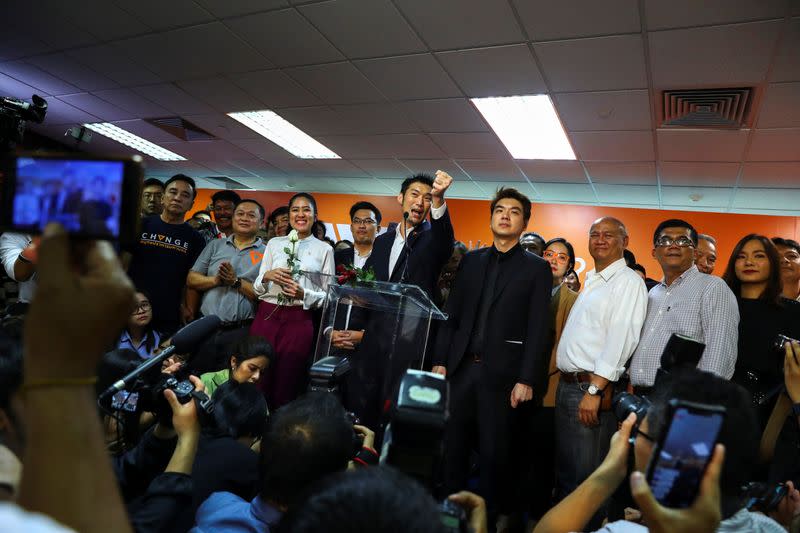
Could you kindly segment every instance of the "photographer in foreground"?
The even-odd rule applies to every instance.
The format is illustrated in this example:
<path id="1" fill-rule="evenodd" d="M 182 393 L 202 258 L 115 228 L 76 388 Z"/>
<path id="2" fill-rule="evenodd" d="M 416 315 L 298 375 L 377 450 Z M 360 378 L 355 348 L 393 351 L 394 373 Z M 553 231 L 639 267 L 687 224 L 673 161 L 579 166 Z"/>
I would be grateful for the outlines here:
<path id="1" fill-rule="evenodd" d="M 740 487 L 749 481 L 758 452 L 756 414 L 745 391 L 737 385 L 702 371 L 689 370 L 674 373 L 660 381 L 650 398 L 652 405 L 637 427 L 635 414 L 629 415 L 612 439 L 610 451 L 599 468 L 567 498 L 548 512 L 535 529 L 535 533 L 550 533 L 581 530 L 592 515 L 626 478 L 630 436 L 634 439 L 635 472 L 631 474 L 631 492 L 642 513 L 646 527 L 626 521 L 608 523 L 602 532 L 642 532 L 646 531 L 681 532 L 783 532 L 781 525 L 765 515 L 748 512 L 740 496 Z M 650 459 L 655 444 L 667 428 L 667 403 L 673 398 L 686 401 L 723 406 L 727 412 L 719 436 L 719 442 L 702 480 L 697 498 L 691 507 L 684 509 L 665 508 L 656 501 L 642 473 Z"/>

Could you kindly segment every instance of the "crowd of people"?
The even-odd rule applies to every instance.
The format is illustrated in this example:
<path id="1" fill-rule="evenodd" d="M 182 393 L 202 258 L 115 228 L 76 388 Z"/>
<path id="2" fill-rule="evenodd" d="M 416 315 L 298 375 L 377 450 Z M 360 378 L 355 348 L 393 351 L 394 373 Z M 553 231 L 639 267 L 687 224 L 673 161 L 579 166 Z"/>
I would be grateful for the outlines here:
<path id="1" fill-rule="evenodd" d="M 470 250 L 456 239 L 445 196 L 453 178 L 441 171 L 406 178 L 397 196 L 396 224 L 370 202 L 359 201 L 349 210 L 353 242 L 328 239 L 314 195 L 301 192 L 270 213 L 257 201 L 227 190 L 215 193 L 208 208 L 191 213 L 198 192 L 192 177 L 144 181 L 137 244 L 121 252 L 100 241 L 74 250 L 62 228 L 48 225 L 43 237 L 6 233 L 0 236 L 0 257 L 7 274 L 20 284 L 20 304 L 4 316 L 0 370 L 0 496 L 42 516 L 0 504 L 0 529 L 34 531 L 314 531 L 448 531 L 442 499 L 464 512 L 464 520 L 476 531 L 657 531 L 797 531 L 800 523 L 800 354 L 800 256 L 800 244 L 789 238 L 748 234 L 737 243 L 721 277 L 716 276 L 716 240 L 684 220 L 669 218 L 654 228 L 627 228 L 623 220 L 602 216 L 587 228 L 593 266 L 579 282 L 575 248 L 566 238 L 525 231 L 535 224 L 530 200 L 516 189 L 500 188 L 490 203 L 491 245 Z M 398 376 L 387 375 L 385 355 L 392 336 L 378 314 L 348 309 L 346 322 L 320 323 L 328 287 L 341 269 L 368 272 L 378 281 L 418 286 L 448 317 L 433 325 L 425 354 L 402 354 L 401 370 L 418 363 L 449 384 L 448 417 L 440 447 L 429 452 L 437 461 L 437 479 L 432 488 L 377 462 L 387 422 L 391 417 Z M 727 414 L 692 507 L 671 510 L 655 500 L 642 473 L 669 423 L 665 414 L 672 399 L 724 407 Z M 344 394 L 306 392 L 316 343 L 348 357 L 354 382 Z M 675 333 L 705 345 L 693 368 L 665 368 L 661 356 Z M 629 231 L 652 231 L 653 255 L 662 270 L 653 280 L 628 249 Z M 781 499 L 758 514 L 745 503 L 740 488 L 752 480 L 783 489 Z M 167 351 L 170 357 L 144 375 L 148 386 L 107 396 L 103 391 L 127 373 Z M 220 326 L 191 350 L 172 338 L 187 324 L 214 315 Z M 649 409 L 619 420 L 613 411 L 613 397 L 626 391 L 648 401 Z"/>

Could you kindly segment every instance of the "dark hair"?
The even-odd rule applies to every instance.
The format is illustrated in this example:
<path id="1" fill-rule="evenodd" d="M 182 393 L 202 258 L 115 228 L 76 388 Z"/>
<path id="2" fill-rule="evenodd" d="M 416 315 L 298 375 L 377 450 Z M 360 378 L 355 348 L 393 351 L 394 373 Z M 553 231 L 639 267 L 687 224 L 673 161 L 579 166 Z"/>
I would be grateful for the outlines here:
<path id="1" fill-rule="evenodd" d="M 359 201 L 352 205 L 350 209 L 349 214 L 351 221 L 355 215 L 355 212 L 359 210 L 369 210 L 374 213 L 377 224 L 380 225 L 382 218 L 380 210 L 373 204 L 369 202 L 365 201 Z"/>
<path id="2" fill-rule="evenodd" d="M 698 234 L 695 228 L 689 223 L 681 219 L 667 219 L 669 220 L 662 221 L 656 228 L 653 235 L 653 241 L 654 247 L 661 233 L 664 229 L 672 227 L 679 228 L 685 228 L 690 230 L 690 238 L 696 248 L 698 241 Z"/>
<path id="3" fill-rule="evenodd" d="M 632 268 L 636 263 L 636 259 L 635 254 L 631 251 L 627 249 L 623 249 L 623 258 L 625 259 L 626 265 L 630 268 Z"/>
<path id="4" fill-rule="evenodd" d="M 177 181 L 181 181 L 186 183 L 191 186 L 193 194 L 192 198 L 195 198 L 197 194 L 197 190 L 195 181 L 190 177 L 183 174 L 176 174 L 167 180 L 164 184 L 164 188 L 166 191 L 170 184 Z"/>
<path id="5" fill-rule="evenodd" d="M 737 298 L 741 297 L 741 282 L 736 274 L 735 267 L 736 260 L 743 248 L 749 241 L 754 240 L 761 242 L 764 248 L 770 264 L 770 272 L 766 287 L 759 299 L 766 302 L 776 305 L 780 305 L 782 296 L 782 282 L 780 276 L 780 260 L 779 255 L 775 246 L 770 239 L 762 235 L 754 234 L 748 234 L 737 243 L 729 259 L 723 278 Z"/>
<path id="6" fill-rule="evenodd" d="M 335 243 L 334 248 L 336 248 L 341 244 L 343 244 L 350 248 L 354 247 L 353 241 L 352 243 L 351 241 L 346 239 L 342 239 Z"/>
<path id="7" fill-rule="evenodd" d="M 162 181 L 157 178 L 148 178 L 143 181 L 142 188 L 143 189 L 147 187 L 153 186 L 157 186 L 161 188 L 163 190 L 165 189 L 165 185 Z"/>
<path id="8" fill-rule="evenodd" d="M 757 416 L 751 402 L 749 393 L 739 385 L 710 373 L 694 369 L 687 369 L 667 374 L 657 380 L 653 395 L 649 398 L 653 404 L 647 413 L 648 432 L 654 439 L 658 439 L 666 429 L 667 424 L 668 402 L 673 399 L 726 407 L 726 414 L 719 436 L 719 442 L 725 446 L 725 459 L 720 478 L 720 486 L 722 497 L 722 516 L 723 520 L 731 516 L 743 506 L 739 498 L 740 487 L 749 480 L 758 458 L 760 434 Z"/>
<path id="9" fill-rule="evenodd" d="M 569 259 L 568 267 L 566 272 L 568 273 L 574 269 L 575 259 L 575 254 L 574 249 L 571 243 L 564 238 L 558 237 L 550 240 L 546 242 L 543 250 L 545 250 L 552 244 L 559 243 L 563 244 L 566 248 L 568 253 Z"/>
<path id="10" fill-rule="evenodd" d="M 214 193 L 211 197 L 212 205 L 218 201 L 229 201 L 236 205 L 241 202 L 241 198 L 237 192 L 230 190 L 221 190 Z"/>
<path id="11" fill-rule="evenodd" d="M 530 232 L 525 232 L 521 235 L 520 239 L 522 239 L 529 236 L 539 240 L 542 242 L 543 246 L 546 244 L 546 240 L 543 236 L 538 233 L 533 231 L 528 231 Z"/>
<path id="12" fill-rule="evenodd" d="M 526 223 L 530 220 L 531 214 L 531 202 L 528 197 L 514 188 L 500 187 L 496 192 L 490 204 L 490 212 L 492 215 L 499 200 L 508 198 L 517 200 L 521 204 L 523 211 L 523 219 Z M 544 242 L 543 237 L 542 240 Z"/>
<path id="13" fill-rule="evenodd" d="M 717 242 L 715 238 L 713 236 L 706 234 L 698 233 L 698 241 L 701 239 L 710 242 L 711 244 L 716 246 Z"/>
<path id="14" fill-rule="evenodd" d="M 567 277 L 571 275 L 571 274 L 575 276 L 579 290 L 581 286 L 580 278 L 577 272 L 573 269 L 567 271 L 564 277 L 566 278 Z"/>
<path id="15" fill-rule="evenodd" d="M 289 206 L 280 206 L 271 212 L 269 216 L 269 220 L 272 224 L 276 224 L 276 219 L 278 216 L 287 215 L 289 214 Z"/>
<path id="16" fill-rule="evenodd" d="M 323 530 L 332 533 L 369 533 L 373 532 L 392 533 L 444 533 L 436 503 L 426 490 L 415 481 L 387 466 L 381 466 L 338 473 L 327 478 L 316 486 L 302 502 L 287 512 L 277 529 L 277 533 L 315 533 Z"/>
<path id="17" fill-rule="evenodd" d="M 247 202 L 256 205 L 260 214 L 260 218 L 263 222 L 266 216 L 266 212 L 264 207 L 257 200 L 245 198 L 236 203 L 237 208 L 239 204 Z"/>
<path id="18" fill-rule="evenodd" d="M 330 474 L 344 470 L 353 454 L 353 429 L 340 402 L 334 395 L 326 393 L 309 393 L 280 408 L 271 416 L 261 447 L 261 498 L 292 508 L 309 486 Z"/>
<path id="19" fill-rule="evenodd" d="M 153 352 L 155 340 L 154 329 L 153 325 L 155 318 L 155 313 L 152 304 L 152 298 L 149 291 L 135 287 L 135 293 L 140 293 L 144 295 L 151 304 L 151 312 L 153 315 L 150 322 L 145 327 L 144 332 L 146 336 L 145 345 L 148 354 Z"/>
<path id="20" fill-rule="evenodd" d="M 795 251 L 800 254 L 800 243 L 794 240 L 790 239 L 786 239 L 778 237 L 774 237 L 770 240 L 777 246 L 781 246 L 791 248 Z"/>
<path id="21" fill-rule="evenodd" d="M 213 393 L 214 415 L 217 430 L 224 434 L 237 439 L 241 437 L 255 437 L 263 435 L 267 422 L 267 405 L 263 394 L 254 383 L 239 383 L 233 380 L 228 380 L 217 388 Z"/>
<path id="22" fill-rule="evenodd" d="M 198 210 L 192 214 L 191 218 L 195 218 L 198 215 L 204 214 L 210 217 L 211 217 L 211 214 L 206 210 Z"/>
<path id="23" fill-rule="evenodd" d="M 314 198 L 311 194 L 305 192 L 297 193 L 291 197 L 287 205 L 287 210 L 286 214 L 288 214 L 290 209 L 297 198 L 304 198 L 308 200 L 312 207 L 315 215 L 318 213 L 316 200 Z"/>
<path id="24" fill-rule="evenodd" d="M 432 188 L 434 181 L 433 177 L 428 174 L 423 173 L 419 173 L 407 178 L 402 182 L 401 187 L 401 195 L 404 195 L 410 186 L 414 183 L 418 182 L 426 185 Z"/>
<path id="25" fill-rule="evenodd" d="M 95 384 L 95 392 L 98 397 L 110 386 L 122 377 L 140 365 L 143 361 L 137 352 L 130 349 L 116 349 L 105 354 L 98 363 L 97 372 L 97 380 Z M 118 411 L 117 416 L 117 451 L 122 451 L 131 447 L 138 442 L 140 435 L 139 417 L 141 412 Z M 160 367 L 150 369 L 144 378 L 152 382 L 160 372 Z M 110 405 L 110 400 L 104 406 L 107 410 Z"/>
<path id="26" fill-rule="evenodd" d="M 232 357 L 236 357 L 238 367 L 241 363 L 249 359 L 262 356 L 266 357 L 271 364 L 274 357 L 274 349 L 270 342 L 261 336 L 249 335 L 237 341 L 231 345 L 229 351 Z"/>
<path id="27" fill-rule="evenodd" d="M 316 231 L 321 228 L 322 232 L 322 240 L 325 240 L 327 236 L 327 229 L 324 222 L 319 219 L 312 224 L 311 233 L 313 235 L 316 237 Z"/>
<path id="28" fill-rule="evenodd" d="M 630 267 L 632 270 L 640 272 L 646 277 L 646 270 L 644 266 L 638 263 L 637 263 Z"/>

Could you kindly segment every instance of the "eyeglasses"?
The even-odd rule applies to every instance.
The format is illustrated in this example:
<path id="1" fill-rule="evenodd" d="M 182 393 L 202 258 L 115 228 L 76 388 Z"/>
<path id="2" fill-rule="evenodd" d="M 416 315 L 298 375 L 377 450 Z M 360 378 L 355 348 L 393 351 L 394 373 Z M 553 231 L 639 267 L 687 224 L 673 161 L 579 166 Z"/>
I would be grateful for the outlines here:
<path id="1" fill-rule="evenodd" d="M 674 239 L 667 235 L 663 235 L 657 239 L 655 243 L 656 247 L 668 247 L 674 244 L 682 248 L 690 247 L 694 247 L 693 241 L 689 238 L 685 236 L 681 236 L 676 239 Z"/>
<path id="2" fill-rule="evenodd" d="M 365 225 L 369 225 L 376 224 L 376 220 L 369 218 L 363 219 L 357 218 L 353 218 L 352 220 L 352 224 L 356 226 Z"/>
<path id="3" fill-rule="evenodd" d="M 543 259 L 551 259 L 555 257 L 557 262 L 560 264 L 567 264 L 569 261 L 569 255 L 562 253 L 557 253 L 551 250 L 548 250 L 543 253 Z"/>
<path id="4" fill-rule="evenodd" d="M 144 312 L 148 311 L 152 309 L 151 303 L 149 302 L 144 302 L 137 304 L 137 305 L 132 314 L 137 314 L 140 312 Z"/>

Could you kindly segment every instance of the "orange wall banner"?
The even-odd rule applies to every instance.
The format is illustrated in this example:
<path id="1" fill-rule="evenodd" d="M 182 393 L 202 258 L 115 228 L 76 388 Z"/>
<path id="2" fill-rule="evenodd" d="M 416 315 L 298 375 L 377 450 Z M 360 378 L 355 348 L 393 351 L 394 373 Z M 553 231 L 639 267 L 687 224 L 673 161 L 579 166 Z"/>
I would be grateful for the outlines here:
<path id="1" fill-rule="evenodd" d="M 576 269 L 584 273 L 594 267 L 588 252 L 588 231 L 592 222 L 601 216 L 614 216 L 626 224 L 630 237 L 629 248 L 648 272 L 648 276 L 659 280 L 662 276 L 660 267 L 652 257 L 652 233 L 661 221 L 671 218 L 679 218 L 690 222 L 699 232 L 710 234 L 717 239 L 718 259 L 715 274 L 722 276 L 732 249 L 741 237 L 749 233 L 757 233 L 772 237 L 778 236 L 797 240 L 800 235 L 799 229 L 800 217 L 734 214 L 692 211 L 678 211 L 535 203 L 528 229 L 542 234 L 545 238 L 564 237 L 574 245 L 578 260 Z M 315 193 L 320 219 L 327 223 L 328 234 L 334 241 L 349 237 L 349 209 L 356 201 L 371 201 L 383 214 L 383 227 L 402 218 L 401 209 L 395 197 L 360 195 Z M 469 246 L 486 245 L 491 244 L 491 232 L 489 227 L 490 211 L 488 200 L 447 199 L 447 203 L 455 229 L 456 238 Z M 241 196 L 258 200 L 268 212 L 286 204 L 293 193 L 262 191 L 238 191 Z M 215 190 L 200 189 L 193 208 L 189 213 L 206 208 Z"/>

